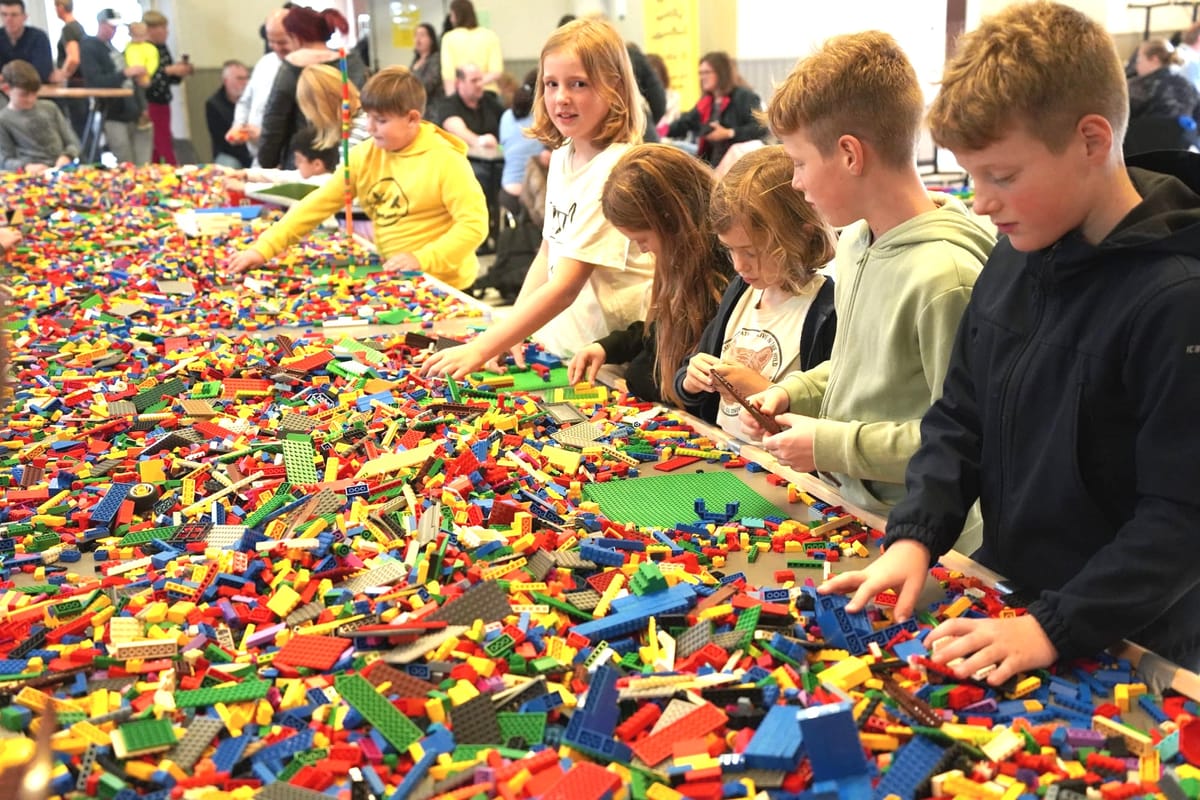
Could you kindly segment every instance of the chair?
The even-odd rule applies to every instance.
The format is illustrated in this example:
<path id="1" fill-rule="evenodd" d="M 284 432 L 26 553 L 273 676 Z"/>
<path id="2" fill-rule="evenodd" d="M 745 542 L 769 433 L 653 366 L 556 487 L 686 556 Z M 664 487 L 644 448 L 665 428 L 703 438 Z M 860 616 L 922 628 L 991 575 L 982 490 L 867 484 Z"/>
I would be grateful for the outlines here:
<path id="1" fill-rule="evenodd" d="M 1196 127 L 1189 117 L 1154 115 L 1130 119 L 1123 147 L 1124 155 L 1128 156 L 1160 150 L 1188 150 L 1197 143 Z"/>

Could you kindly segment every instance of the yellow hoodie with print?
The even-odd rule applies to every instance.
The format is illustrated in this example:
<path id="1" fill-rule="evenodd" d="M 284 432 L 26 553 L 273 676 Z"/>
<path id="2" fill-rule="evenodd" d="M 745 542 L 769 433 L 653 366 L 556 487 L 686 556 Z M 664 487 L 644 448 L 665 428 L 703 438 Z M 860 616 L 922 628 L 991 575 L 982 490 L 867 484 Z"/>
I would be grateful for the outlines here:
<path id="1" fill-rule="evenodd" d="M 474 251 L 487 237 L 488 221 L 485 197 L 467 159 L 465 143 L 424 120 L 414 141 L 401 151 L 390 152 L 377 147 L 372 139 L 360 143 L 349 150 L 350 180 L 355 198 L 374 224 L 375 243 L 383 259 L 410 251 L 418 260 L 423 271 L 461 290 L 473 284 L 479 267 Z M 259 237 L 252 248 L 269 260 L 298 242 L 324 220 L 344 207 L 344 184 L 338 170 L 334 178 L 303 198 L 278 222 Z"/>

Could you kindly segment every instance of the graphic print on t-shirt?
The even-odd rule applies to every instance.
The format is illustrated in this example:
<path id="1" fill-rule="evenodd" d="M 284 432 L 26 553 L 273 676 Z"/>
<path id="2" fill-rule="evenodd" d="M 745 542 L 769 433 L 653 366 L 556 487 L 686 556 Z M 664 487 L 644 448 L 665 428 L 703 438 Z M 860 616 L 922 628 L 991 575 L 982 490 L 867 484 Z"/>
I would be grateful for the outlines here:
<path id="1" fill-rule="evenodd" d="M 409 199 L 397 180 L 393 178 L 382 178 L 368 192 L 362 205 L 364 210 L 373 220 L 376 226 L 385 226 L 395 224 L 408 215 L 409 211 Z"/>
<path id="2" fill-rule="evenodd" d="M 577 203 L 573 203 L 565 210 L 560 209 L 552 200 L 550 203 L 550 218 L 553 220 L 554 230 L 552 235 L 556 236 L 562 233 L 566 225 L 573 221 L 577 207 Z"/>

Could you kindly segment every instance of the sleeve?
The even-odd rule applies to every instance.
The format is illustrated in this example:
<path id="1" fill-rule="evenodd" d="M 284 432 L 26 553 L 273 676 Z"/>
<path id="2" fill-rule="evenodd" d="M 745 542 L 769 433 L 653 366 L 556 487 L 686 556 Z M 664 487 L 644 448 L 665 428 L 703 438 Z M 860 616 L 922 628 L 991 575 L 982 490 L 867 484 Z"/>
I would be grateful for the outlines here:
<path id="1" fill-rule="evenodd" d="M 305 196 L 280 219 L 257 239 L 251 247 L 269 261 L 302 239 L 322 222 L 339 211 L 343 206 L 345 184 L 341 181 L 328 181 Z M 355 179 L 356 164 L 351 159 L 351 182 Z"/>
<path id="2" fill-rule="evenodd" d="M 746 289 L 746 283 L 736 276 L 726 288 L 716 314 L 707 324 L 701 334 L 696 350 L 687 356 L 682 364 L 678 366 L 674 381 L 674 388 L 684 410 L 709 422 L 715 422 L 716 393 L 712 392 L 691 393 L 684 389 L 683 385 L 690 359 L 700 352 L 719 357 L 725 334 L 725 327 L 736 301 Z"/>
<path id="3" fill-rule="evenodd" d="M 947 371 L 943 393 L 920 422 L 921 444 L 909 462 L 906 472 L 906 495 L 889 515 L 885 546 L 899 539 L 913 539 L 926 545 L 935 559 L 949 550 L 961 532 L 969 510 L 980 494 L 981 422 L 972 374 L 969 344 L 973 324 L 970 305 L 962 318 Z"/>
<path id="4" fill-rule="evenodd" d="M 48 102 L 48 111 L 53 117 L 63 144 L 63 151 L 55 156 L 66 155 L 77 159 L 81 154 L 80 142 L 61 109 L 57 105 Z"/>
<path id="5" fill-rule="evenodd" d="M 630 50 L 639 91 L 646 100 L 649 106 L 652 125 L 666 113 L 666 92 L 658 76 L 650 66 L 646 56 L 636 47 L 630 46 Z"/>
<path id="6" fill-rule="evenodd" d="M 816 422 L 814 440 L 814 461 L 819 470 L 844 473 L 863 479 L 899 483 L 903 481 L 907 465 L 921 442 L 920 419 L 866 422 L 820 419 Z M 932 402 L 940 396 L 950 355 L 963 313 L 970 298 L 971 288 L 960 286 L 941 293 L 929 301 L 917 316 L 917 335 L 922 367 Z"/>
<path id="7" fill-rule="evenodd" d="M 455 278 L 459 276 L 460 266 L 488 236 L 488 212 L 483 192 L 467 159 L 457 155 L 447 157 L 441 183 L 442 204 L 454 222 L 443 235 L 414 250 L 413 254 L 421 265 L 422 270 L 438 278 Z"/>
<path id="8" fill-rule="evenodd" d="M 234 127 L 246 124 L 249 120 L 250 111 L 255 89 L 253 78 L 248 83 L 243 93 L 235 105 L 233 120 Z"/>
<path id="9" fill-rule="evenodd" d="M 267 102 L 262 122 L 258 156 L 258 160 L 261 166 L 270 168 L 280 166 L 285 160 L 285 150 L 296 112 L 295 99 L 297 75 L 288 65 L 282 65 L 278 73 Z"/>
<path id="10" fill-rule="evenodd" d="M 734 135 L 730 142 L 735 143 L 755 140 L 764 138 L 767 134 L 767 128 L 755 118 L 755 111 L 761 106 L 761 101 L 758 95 L 748 90 L 741 90 L 739 101 L 737 105 L 738 118 L 732 127 Z"/>
<path id="11" fill-rule="evenodd" d="M 24 168 L 26 161 L 18 156 L 18 150 L 17 143 L 4 119 L 0 116 L 0 162 L 4 171 L 17 172 Z"/>
<path id="12" fill-rule="evenodd" d="M 671 138 L 679 138 L 689 133 L 698 133 L 701 127 L 699 111 L 695 106 L 694 108 L 680 115 L 679 119 L 672 123 L 668 128 L 667 136 Z"/>
<path id="13" fill-rule="evenodd" d="M 226 151 L 227 143 L 224 138 L 225 131 L 221 130 L 224 125 L 224 121 L 220 111 L 211 98 L 205 104 L 206 125 L 211 139 L 211 147 L 214 157 L 218 154 Z"/>
<path id="14" fill-rule="evenodd" d="M 480 65 L 485 74 L 502 74 L 504 70 L 504 66 L 500 38 L 495 32 L 489 31 L 491 35 L 484 60 L 487 65 Z"/>
<path id="15" fill-rule="evenodd" d="M 443 83 L 455 80 L 455 70 L 457 66 L 455 50 L 455 44 L 457 37 L 453 36 L 453 30 L 443 36 L 440 46 L 441 75 Z"/>
<path id="16" fill-rule="evenodd" d="M 789 373 L 778 383 L 788 394 L 790 412 L 814 417 L 818 415 L 829 381 L 830 362 L 827 360 L 808 370 Z"/>
<path id="17" fill-rule="evenodd" d="M 48 82 L 54 69 L 54 60 L 49 39 L 45 33 L 39 31 L 39 35 L 32 52 L 32 62 L 43 82 Z"/>
<path id="18" fill-rule="evenodd" d="M 627 363 L 631 361 L 644 350 L 646 345 L 644 321 L 634 321 L 626 329 L 613 331 L 596 342 L 604 348 L 607 362 L 612 363 Z"/>
<path id="19" fill-rule="evenodd" d="M 1195 488 L 1200 484 L 1200 426 L 1195 424 L 1195 398 L 1200 395 L 1200 317 L 1194 313 L 1200 301 L 1200 280 L 1191 275 L 1162 293 L 1137 314 L 1123 357 L 1123 383 L 1138 425 L 1134 446 L 1137 500 L 1133 516 L 1121 525 L 1112 541 L 1094 554 L 1083 569 L 1057 591 L 1046 591 L 1029 607 L 1063 658 L 1089 654 L 1143 629 L 1200 584 L 1200 574 L 1194 558 L 1180 555 L 1196 552 L 1200 537 L 1200 509 Z"/>

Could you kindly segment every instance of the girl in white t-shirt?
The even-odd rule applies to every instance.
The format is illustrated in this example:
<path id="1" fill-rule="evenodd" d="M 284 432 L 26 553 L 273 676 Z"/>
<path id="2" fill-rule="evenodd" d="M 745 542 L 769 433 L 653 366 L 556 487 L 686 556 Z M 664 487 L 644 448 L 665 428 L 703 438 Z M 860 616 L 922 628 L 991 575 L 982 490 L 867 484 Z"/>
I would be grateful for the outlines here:
<path id="1" fill-rule="evenodd" d="M 596 339 L 645 317 L 654 267 L 653 257 L 638 250 L 605 219 L 601 209 L 601 193 L 610 171 L 622 154 L 639 141 L 645 126 L 631 65 L 622 37 L 606 21 L 576 20 L 556 30 L 542 48 L 531 133 L 553 149 L 547 180 L 546 211 L 542 247 L 529 270 L 515 306 L 509 314 L 466 345 L 436 352 L 424 365 L 421 373 L 463 377 L 531 336 L 558 355 L 567 357 Z M 513 352 L 519 364 L 523 363 L 519 352 Z"/>
<path id="2" fill-rule="evenodd" d="M 676 388 L 686 409 L 718 425 L 733 436 L 746 441 L 756 441 L 739 423 L 740 404 L 719 392 L 710 375 L 716 371 L 745 396 L 761 391 L 790 371 L 809 368 L 828 359 L 834 338 L 833 281 L 816 272 L 834 258 L 834 234 L 800 193 L 791 188 L 792 163 L 779 146 L 761 148 L 742 157 L 715 188 L 709 214 L 720 241 L 729 251 L 737 277 L 728 286 L 716 316 L 705 329 L 698 350 L 676 374 Z"/>

